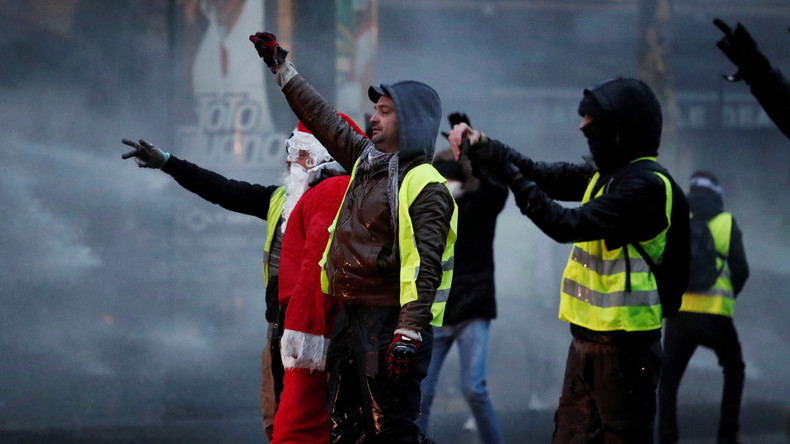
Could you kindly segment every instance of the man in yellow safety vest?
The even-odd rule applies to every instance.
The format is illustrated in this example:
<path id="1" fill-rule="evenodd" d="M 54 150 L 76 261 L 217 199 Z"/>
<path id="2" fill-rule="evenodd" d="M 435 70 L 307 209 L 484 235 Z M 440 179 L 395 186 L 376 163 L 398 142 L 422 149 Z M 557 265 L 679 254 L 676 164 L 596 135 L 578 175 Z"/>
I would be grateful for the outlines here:
<path id="1" fill-rule="evenodd" d="M 707 260 L 713 273 L 703 273 L 704 268 L 691 266 L 699 275 L 712 274 L 708 282 L 695 285 L 695 276 L 690 276 L 689 290 L 684 294 L 679 313 L 673 318 L 666 320 L 664 339 L 665 360 L 659 384 L 659 443 L 677 443 L 678 431 L 676 415 L 678 391 L 683 374 L 697 346 L 710 347 L 716 354 L 720 365 L 723 369 L 724 381 L 718 431 L 718 443 L 736 443 L 739 426 L 739 413 L 745 374 L 741 347 L 732 318 L 735 299 L 743 288 L 750 272 L 743 245 L 742 233 L 731 213 L 723 211 L 723 192 L 716 176 L 709 172 L 699 171 L 691 175 L 688 199 L 693 223 L 700 221 L 702 231 L 698 236 L 709 236 L 712 242 L 694 241 L 696 229 L 692 229 L 692 261 Z M 705 246 L 713 250 L 710 254 L 695 254 L 695 249 Z"/>
<path id="2" fill-rule="evenodd" d="M 250 38 L 260 56 L 275 75 L 275 80 L 296 115 L 351 175 L 349 186 L 334 222 L 330 227 L 330 238 L 321 263 L 323 290 L 343 303 L 329 347 L 327 366 L 330 373 L 331 442 L 425 443 L 415 422 L 419 414 L 421 381 L 425 376 L 430 362 L 432 343 L 432 325 L 440 325 L 452 278 L 453 255 L 457 226 L 457 208 L 444 178 L 431 164 L 442 113 L 439 97 L 431 87 L 418 81 L 403 81 L 369 88 L 368 96 L 375 105 L 370 140 L 356 133 L 336 115 L 331 106 L 297 72 L 271 33 L 259 32 Z"/>
<path id="3" fill-rule="evenodd" d="M 578 110 L 583 119 L 579 127 L 586 137 L 594 165 L 538 162 L 462 123 L 455 126 L 449 137 L 456 154 L 467 153 L 479 174 L 494 174 L 509 186 L 522 213 L 529 217 L 542 231 L 558 242 L 574 244 L 562 278 L 559 319 L 569 323 L 573 338 L 568 355 L 561 397 L 555 417 L 554 443 L 609 442 L 650 443 L 653 439 L 657 384 L 661 365 L 661 318 L 677 311 L 688 271 L 688 209 L 683 193 L 663 167 L 656 163 L 662 126 L 661 109 L 651 89 L 638 79 L 613 78 L 584 91 Z M 581 201 L 578 207 L 562 206 L 554 200 Z"/>

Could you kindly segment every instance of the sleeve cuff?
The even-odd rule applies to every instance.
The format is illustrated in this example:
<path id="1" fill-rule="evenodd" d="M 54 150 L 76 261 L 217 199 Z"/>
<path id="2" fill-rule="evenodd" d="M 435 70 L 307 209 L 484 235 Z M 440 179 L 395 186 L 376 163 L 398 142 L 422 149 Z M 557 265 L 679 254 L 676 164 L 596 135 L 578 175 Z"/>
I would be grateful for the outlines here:
<path id="1" fill-rule="evenodd" d="M 285 62 L 281 67 L 275 76 L 275 80 L 277 84 L 281 89 L 294 77 L 298 74 L 294 66 L 291 62 Z"/>
<path id="2" fill-rule="evenodd" d="M 394 333 L 396 334 L 400 334 L 413 340 L 418 342 L 422 342 L 422 338 L 420 333 L 417 331 L 407 328 L 397 328 Z"/>
<path id="3" fill-rule="evenodd" d="M 164 162 L 161 168 L 159 169 L 163 169 L 165 165 L 166 165 L 169 160 L 171 156 L 170 153 L 166 152 L 162 154 L 164 154 Z"/>

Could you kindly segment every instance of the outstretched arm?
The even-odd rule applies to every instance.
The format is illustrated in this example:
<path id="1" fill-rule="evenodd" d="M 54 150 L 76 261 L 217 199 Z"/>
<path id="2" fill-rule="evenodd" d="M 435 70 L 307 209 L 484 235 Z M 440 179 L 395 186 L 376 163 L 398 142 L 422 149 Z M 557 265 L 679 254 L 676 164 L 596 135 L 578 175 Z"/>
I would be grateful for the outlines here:
<path id="1" fill-rule="evenodd" d="M 208 170 L 164 152 L 144 140 L 135 142 L 124 138 L 121 142 L 136 149 L 122 154 L 123 159 L 134 158 L 137 164 L 142 168 L 160 169 L 171 176 L 183 187 L 210 202 L 219 205 L 228 210 L 257 217 L 266 220 L 272 194 L 278 187 L 274 185 L 266 186 L 229 179 L 215 172 Z"/>
<path id="2" fill-rule="evenodd" d="M 299 75 L 292 63 L 284 61 L 287 52 L 278 45 L 273 35 L 269 33 L 258 33 L 250 38 L 259 54 L 270 68 L 275 75 L 275 80 L 280 87 L 289 105 L 296 116 L 326 148 L 332 157 L 340 163 L 346 171 L 351 171 L 356 160 L 366 146 L 370 143 L 368 139 L 357 133 L 315 89 Z"/>

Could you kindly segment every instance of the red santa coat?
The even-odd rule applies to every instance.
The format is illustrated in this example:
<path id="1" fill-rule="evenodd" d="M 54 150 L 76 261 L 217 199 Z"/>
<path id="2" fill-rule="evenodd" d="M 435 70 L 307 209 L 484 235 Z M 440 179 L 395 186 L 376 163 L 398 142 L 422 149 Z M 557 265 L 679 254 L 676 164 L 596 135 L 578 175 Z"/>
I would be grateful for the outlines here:
<path id="1" fill-rule="evenodd" d="M 283 238 L 279 272 L 279 305 L 287 305 L 284 334 L 281 340 L 281 355 L 285 370 L 283 391 L 278 410 L 275 416 L 273 443 L 329 443 L 329 421 L 326 403 L 326 387 L 327 375 L 325 370 L 326 354 L 334 320 L 340 308 L 340 302 L 322 292 L 320 282 L 321 270 L 319 264 L 329 238 L 328 227 L 333 221 L 339 208 L 349 182 L 349 176 L 345 175 L 325 179 L 302 196 L 289 217 L 286 231 Z"/>

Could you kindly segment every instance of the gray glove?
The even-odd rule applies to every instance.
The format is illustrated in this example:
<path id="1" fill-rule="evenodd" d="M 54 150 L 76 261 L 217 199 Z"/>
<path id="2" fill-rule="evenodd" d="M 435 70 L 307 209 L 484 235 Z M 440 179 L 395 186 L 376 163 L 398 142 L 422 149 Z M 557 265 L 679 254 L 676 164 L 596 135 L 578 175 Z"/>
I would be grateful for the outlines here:
<path id="1" fill-rule="evenodd" d="M 132 151 L 122 154 L 122 159 L 126 159 L 134 157 L 136 162 L 139 167 L 146 168 L 160 169 L 165 165 L 171 154 L 163 152 L 155 146 L 142 139 L 139 140 L 139 143 L 126 139 L 122 139 L 122 143 L 131 147 L 136 148 Z"/>

